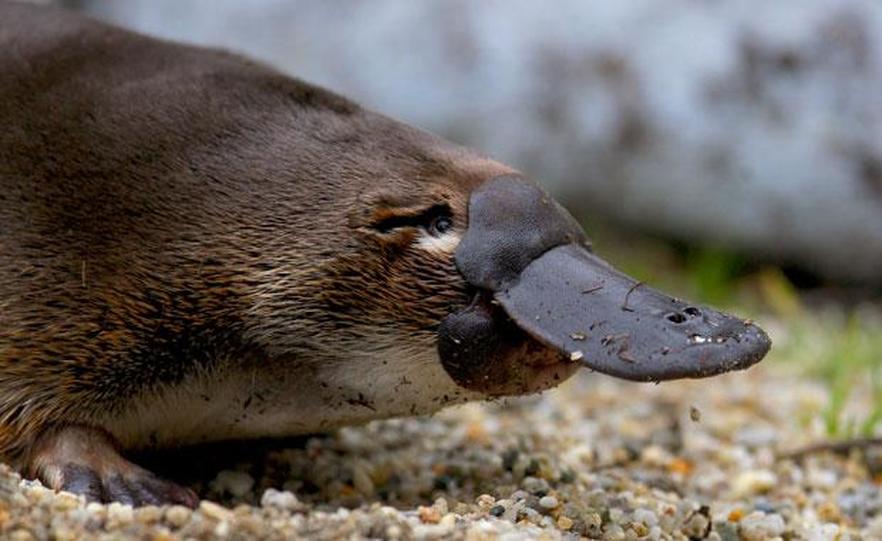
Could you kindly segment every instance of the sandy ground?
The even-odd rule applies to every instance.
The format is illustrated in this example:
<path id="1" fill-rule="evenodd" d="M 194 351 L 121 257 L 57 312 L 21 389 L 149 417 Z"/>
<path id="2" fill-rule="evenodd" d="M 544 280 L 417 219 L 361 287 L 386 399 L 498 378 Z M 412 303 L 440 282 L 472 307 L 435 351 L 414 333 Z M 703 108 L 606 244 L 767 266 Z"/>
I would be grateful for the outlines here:
<path id="1" fill-rule="evenodd" d="M 820 413 L 826 398 L 820 386 L 759 367 L 748 372 L 702 381 L 647 385 L 622 382 L 585 372 L 556 390 L 540 396 L 453 408 L 430 418 L 383 421 L 322 436 L 281 443 L 220 446 L 153 459 L 173 466 L 171 474 L 189 481 L 205 499 L 198 509 L 91 505 L 69 494 L 54 494 L 34 482 L 23 481 L 7 468 L 0 470 L 0 538 L 13 540 L 101 538 L 116 539 L 394 538 L 403 539 L 573 539 L 581 537 L 608 539 L 882 539 L 882 455 L 873 449 L 852 449 L 843 453 L 813 452 L 788 458 L 790 452 L 824 439 Z M 852 407 L 862 408 L 859 394 Z"/>

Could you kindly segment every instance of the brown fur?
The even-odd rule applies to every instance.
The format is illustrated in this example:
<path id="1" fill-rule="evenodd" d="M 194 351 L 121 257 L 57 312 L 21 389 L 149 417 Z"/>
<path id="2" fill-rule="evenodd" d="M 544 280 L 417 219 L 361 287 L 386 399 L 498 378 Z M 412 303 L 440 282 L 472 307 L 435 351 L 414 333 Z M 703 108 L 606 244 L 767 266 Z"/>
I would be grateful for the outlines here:
<path id="1" fill-rule="evenodd" d="M 456 230 L 463 230 L 470 186 L 510 170 L 462 148 L 363 109 L 348 100 L 232 54 L 158 41 L 59 11 L 0 2 L 0 262 L 0 453 L 13 454 L 48 426 L 91 422 L 97 414 L 124 410 L 133 399 L 225 363 L 255 363 L 282 355 L 320 363 L 392 330 L 416 342 L 432 344 L 441 318 L 469 302 L 451 257 L 415 253 L 412 230 L 378 232 L 372 225 L 388 216 L 409 215 L 438 204 L 450 206 Z"/>

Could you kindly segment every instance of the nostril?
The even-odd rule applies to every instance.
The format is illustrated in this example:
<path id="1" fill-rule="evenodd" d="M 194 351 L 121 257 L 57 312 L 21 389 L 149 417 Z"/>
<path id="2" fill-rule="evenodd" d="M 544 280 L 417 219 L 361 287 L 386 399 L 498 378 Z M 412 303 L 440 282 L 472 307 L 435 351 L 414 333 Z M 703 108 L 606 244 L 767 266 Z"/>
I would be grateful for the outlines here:
<path id="1" fill-rule="evenodd" d="M 701 312 L 698 308 L 694 307 L 688 307 L 683 310 L 687 315 L 695 317 L 696 316 L 700 316 Z"/>
<path id="2" fill-rule="evenodd" d="M 682 314 L 678 312 L 667 314 L 666 319 L 673 323 L 677 324 L 682 323 L 686 321 L 686 317 Z"/>

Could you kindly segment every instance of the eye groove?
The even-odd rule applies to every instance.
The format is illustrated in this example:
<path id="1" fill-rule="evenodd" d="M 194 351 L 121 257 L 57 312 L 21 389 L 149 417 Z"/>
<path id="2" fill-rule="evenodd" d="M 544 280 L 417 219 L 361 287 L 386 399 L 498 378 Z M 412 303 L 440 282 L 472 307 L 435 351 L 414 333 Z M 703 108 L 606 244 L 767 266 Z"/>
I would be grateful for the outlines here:
<path id="1" fill-rule="evenodd" d="M 450 216 L 442 214 L 433 218 L 426 229 L 432 236 L 440 236 L 452 229 L 453 225 L 452 219 Z"/>
<path id="2" fill-rule="evenodd" d="M 430 234 L 434 236 L 440 236 L 453 228 L 453 219 L 450 207 L 446 204 L 436 204 L 418 213 L 393 215 L 375 222 L 372 227 L 379 232 L 385 234 L 389 233 L 396 229 L 411 227 L 419 227 L 424 229 Z"/>

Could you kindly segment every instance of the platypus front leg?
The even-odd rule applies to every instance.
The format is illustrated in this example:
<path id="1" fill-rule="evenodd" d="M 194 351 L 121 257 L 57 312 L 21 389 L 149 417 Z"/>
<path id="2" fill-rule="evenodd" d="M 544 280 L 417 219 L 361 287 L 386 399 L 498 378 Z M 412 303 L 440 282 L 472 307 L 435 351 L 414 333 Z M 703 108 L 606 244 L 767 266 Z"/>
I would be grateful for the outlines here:
<path id="1" fill-rule="evenodd" d="M 36 440 L 26 458 L 26 471 L 53 489 L 62 490 L 84 495 L 89 501 L 108 502 L 114 501 L 135 506 L 147 505 L 182 504 L 191 507 L 198 505 L 198 498 L 193 491 L 163 479 L 127 460 L 120 455 L 112 438 L 102 430 L 81 426 L 65 426 L 48 430 Z"/>

